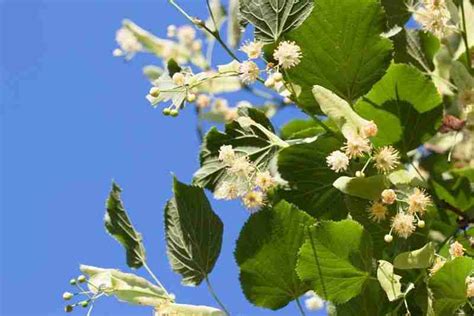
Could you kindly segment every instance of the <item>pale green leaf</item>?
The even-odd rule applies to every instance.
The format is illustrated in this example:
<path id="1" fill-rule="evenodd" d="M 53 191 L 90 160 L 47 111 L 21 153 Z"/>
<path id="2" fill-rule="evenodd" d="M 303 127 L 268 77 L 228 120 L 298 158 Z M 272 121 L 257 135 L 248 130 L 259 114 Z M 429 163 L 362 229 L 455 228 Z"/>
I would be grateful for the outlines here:
<path id="1" fill-rule="evenodd" d="M 142 237 L 140 233 L 136 231 L 129 218 L 121 199 L 121 189 L 114 181 L 112 184 L 112 188 L 106 203 L 106 211 L 104 219 L 105 227 L 108 233 L 118 241 L 125 248 L 127 261 L 128 266 L 132 268 L 140 268 L 143 264 L 146 258 L 145 251 L 142 241 Z"/>
<path id="2" fill-rule="evenodd" d="M 372 244 L 370 236 L 358 222 L 351 220 L 345 220 L 338 222 L 322 221 L 308 231 L 307 237 L 299 253 L 297 268 L 297 273 L 302 280 L 314 283 L 314 290 L 325 299 L 337 304 L 344 303 L 361 293 L 370 277 L 372 269 Z"/>
<path id="3" fill-rule="evenodd" d="M 167 304 L 160 308 L 155 308 L 155 316 L 174 316 L 172 315 L 181 316 L 225 316 L 226 314 L 220 310 L 212 307 L 198 305 L 178 304 L 172 303 L 174 304 Z"/>
<path id="4" fill-rule="evenodd" d="M 387 296 L 389 301 L 393 301 L 398 299 L 403 296 L 401 289 L 401 284 L 400 282 L 401 276 L 394 274 L 393 268 L 394 268 L 392 264 L 388 262 L 383 260 L 378 260 L 377 278 L 381 286 L 385 292 Z"/>
<path id="5" fill-rule="evenodd" d="M 242 28 L 240 23 L 239 0 L 229 0 L 228 8 L 228 12 L 227 38 L 227 42 L 230 47 L 235 48 L 239 45 L 242 34 Z"/>
<path id="6" fill-rule="evenodd" d="M 132 304 L 151 306 L 157 306 L 164 303 L 173 301 L 172 297 L 169 297 L 164 289 L 153 284 L 147 280 L 134 274 L 128 273 L 124 273 L 116 269 L 107 269 L 84 265 L 80 265 L 80 271 L 89 277 L 88 284 L 89 289 L 91 292 L 96 294 L 100 292 L 115 296 L 118 300 Z"/>
<path id="7" fill-rule="evenodd" d="M 305 227 L 315 222 L 311 217 L 285 201 L 281 201 L 276 206 L 266 208 L 252 215 L 243 228 L 238 239 L 235 256 L 240 269 L 240 280 L 244 294 L 255 305 L 272 309 L 279 309 L 300 296 L 310 289 L 309 284 L 300 280 L 295 272 L 297 255 L 305 237 Z"/>
<path id="8" fill-rule="evenodd" d="M 351 104 L 359 97 L 369 91 L 373 84 L 382 77 L 390 63 L 392 52 L 392 45 L 390 40 L 379 36 L 386 28 L 385 14 L 378 0 L 346 0 L 342 1 L 326 0 L 317 0 L 311 14 L 299 28 L 285 35 L 286 40 L 294 41 L 302 48 L 303 56 L 300 64 L 289 71 L 289 78 L 292 83 L 299 85 L 302 89 L 302 93 L 298 97 L 298 105 L 311 112 L 319 112 L 318 106 L 314 101 L 311 90 L 314 85 L 322 86 L 332 91 Z"/>
<path id="9" fill-rule="evenodd" d="M 312 11 L 313 7 L 313 0 L 240 0 L 240 11 L 242 18 L 255 27 L 255 36 L 258 40 L 269 43 L 275 42 L 279 39 L 281 35 L 294 29 L 300 26 Z"/>
<path id="10" fill-rule="evenodd" d="M 434 300 L 433 306 L 436 314 L 440 316 L 449 315 L 453 315 L 456 310 L 468 302 L 466 290 L 467 292 L 466 278 L 474 273 L 474 261 L 472 258 L 464 257 L 457 257 L 450 261 L 446 262 L 441 269 L 434 274 L 429 281 L 429 286 L 433 294 Z"/>
<path id="11" fill-rule="evenodd" d="M 393 263 L 394 267 L 398 269 L 421 269 L 428 268 L 432 266 L 435 255 L 435 249 L 432 243 L 430 242 L 423 247 L 412 251 L 402 253 L 396 256 Z"/>
<path id="12" fill-rule="evenodd" d="M 386 182 L 386 177 L 383 175 L 374 175 L 376 176 L 364 177 L 351 177 L 343 176 L 338 178 L 332 185 L 342 192 L 350 195 L 366 199 L 372 200 L 376 200 L 380 199 L 382 191 L 388 187 Z"/>
<path id="13" fill-rule="evenodd" d="M 190 286 L 199 285 L 207 276 L 212 270 L 220 253 L 222 241 L 223 228 L 223 224 L 219 217 L 214 213 L 206 197 L 202 188 L 185 185 L 174 178 L 173 190 L 175 196 L 169 200 L 165 208 L 165 228 L 168 259 L 173 270 L 182 275 L 182 284 Z"/>
<path id="14" fill-rule="evenodd" d="M 376 123 L 378 127 L 378 133 L 371 141 L 377 146 L 393 144 L 400 148 L 403 154 L 417 147 L 436 133 L 442 115 L 441 98 L 431 80 L 415 68 L 404 64 L 392 64 L 383 78 L 373 86 L 372 90 L 357 102 L 355 109 L 361 116 Z"/>

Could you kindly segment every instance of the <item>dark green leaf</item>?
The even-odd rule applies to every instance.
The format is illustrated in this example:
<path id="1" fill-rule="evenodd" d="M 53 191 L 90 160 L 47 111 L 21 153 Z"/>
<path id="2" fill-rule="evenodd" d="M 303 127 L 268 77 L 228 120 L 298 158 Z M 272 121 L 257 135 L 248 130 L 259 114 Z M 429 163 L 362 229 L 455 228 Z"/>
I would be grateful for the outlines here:
<path id="1" fill-rule="evenodd" d="M 132 268 L 140 268 L 144 263 L 146 256 L 144 247 L 142 243 L 142 237 L 140 233 L 136 231 L 131 222 L 121 200 L 121 189 L 114 181 L 109 196 L 106 203 L 105 226 L 108 233 L 110 234 L 125 248 L 127 261 L 128 266 Z"/>
<path id="2" fill-rule="evenodd" d="M 392 27 L 396 25 L 403 27 L 410 18 L 411 14 L 408 9 L 409 0 L 381 0 L 382 5 L 386 13 L 387 18 L 389 26 Z"/>
<path id="3" fill-rule="evenodd" d="M 214 213 L 204 193 L 203 189 L 197 187 L 185 185 L 174 178 L 174 197 L 169 200 L 165 208 L 165 227 L 168 258 L 172 269 L 183 276 L 182 284 L 192 286 L 199 285 L 207 276 L 212 270 L 219 255 L 221 249 L 223 230 L 223 224 L 219 217 Z"/>
<path id="4" fill-rule="evenodd" d="M 169 59 L 167 63 L 167 69 L 170 77 L 171 77 L 176 73 L 180 72 L 181 71 L 181 67 L 178 64 L 174 59 Z"/>
<path id="5" fill-rule="evenodd" d="M 343 304 L 336 305 L 337 316 L 366 316 L 385 315 L 387 307 L 389 306 L 388 301 L 380 286 L 376 280 L 368 280 L 367 284 L 360 295 Z"/>
<path id="6" fill-rule="evenodd" d="M 315 287 L 315 291 L 324 298 L 338 304 L 344 303 L 361 293 L 370 276 L 372 269 L 372 244 L 370 236 L 358 222 L 351 220 L 344 220 L 339 222 L 324 221 L 309 229 L 307 237 L 299 253 L 297 268 L 297 273 L 302 280 L 313 282 Z"/>
<path id="7" fill-rule="evenodd" d="M 442 116 L 441 98 L 432 82 L 414 67 L 403 64 L 392 64 L 383 78 L 377 83 L 367 95 L 357 102 L 355 109 L 363 117 L 376 123 L 379 129 L 377 135 L 372 138 L 373 143 L 378 146 L 393 144 L 400 148 L 403 154 L 415 148 L 435 134 Z"/>
<path id="8" fill-rule="evenodd" d="M 218 160 L 219 150 L 222 145 L 232 145 L 235 151 L 242 154 L 248 155 L 249 159 L 254 162 L 261 171 L 268 169 L 270 163 L 282 146 L 288 146 L 285 142 L 280 139 L 274 134 L 274 130 L 270 122 L 263 112 L 253 108 L 244 107 L 239 109 L 239 113 L 240 117 L 246 117 L 250 118 L 262 127 L 251 126 L 248 128 L 243 128 L 237 120 L 225 125 L 225 133 L 220 132 L 216 128 L 212 128 L 206 136 L 201 149 L 200 158 L 201 168 L 194 175 L 193 184 L 210 189 L 214 191 L 217 186 L 224 181 L 232 181 L 233 176 L 226 172 L 226 165 Z M 265 129 L 269 133 L 263 133 L 261 128 Z M 270 134 L 273 139 L 270 139 Z"/>
<path id="9" fill-rule="evenodd" d="M 429 282 L 429 286 L 432 291 L 434 298 L 434 309 L 437 315 L 443 316 L 446 315 L 453 315 L 456 310 L 467 303 L 467 291 L 466 278 L 474 272 L 474 260 L 467 257 L 458 257 L 450 261 L 445 263 L 444 266 L 433 275 Z"/>
<path id="10" fill-rule="evenodd" d="M 240 11 L 243 18 L 255 27 L 255 36 L 258 40 L 269 43 L 275 42 L 279 39 L 281 35 L 300 26 L 312 11 L 313 7 L 313 0 L 240 0 Z"/>
<path id="11" fill-rule="evenodd" d="M 319 85 L 329 89 L 350 103 L 370 90 L 371 86 L 382 77 L 390 63 L 392 51 L 391 41 L 379 35 L 384 31 L 386 23 L 384 12 L 378 0 L 347 0 L 343 1 L 325 0 L 318 0 L 312 13 L 300 27 L 286 35 L 285 39 L 294 41 L 302 48 L 303 56 L 300 64 L 289 72 L 290 81 L 302 87 L 302 93 L 298 98 L 298 105 L 311 112 L 320 112 L 311 92 L 313 85 Z"/>
<path id="12" fill-rule="evenodd" d="M 272 309 L 279 309 L 309 290 L 309 284 L 300 280 L 295 272 L 297 255 L 305 237 L 305 228 L 315 222 L 311 217 L 285 201 L 282 201 L 272 208 L 267 208 L 251 216 L 241 231 L 237 244 L 235 256 L 240 269 L 240 280 L 245 296 L 255 305 Z"/>
<path id="13" fill-rule="evenodd" d="M 278 170 L 284 180 L 288 181 L 290 189 L 280 193 L 284 198 L 293 203 L 303 210 L 316 217 L 321 217 L 333 219 L 340 219 L 345 217 L 347 213 L 343 198 L 344 194 L 331 185 L 340 175 L 329 169 L 326 162 L 326 157 L 333 151 L 339 149 L 342 145 L 340 141 L 332 137 L 326 136 L 322 136 L 312 143 L 293 145 L 282 150 L 278 157 Z"/>
<path id="14" fill-rule="evenodd" d="M 444 180 L 440 178 L 436 179 L 431 179 L 430 182 L 438 199 L 443 201 L 463 211 L 466 211 L 473 207 L 474 207 L 474 196 L 473 192 L 471 188 L 471 181 L 466 177 L 462 177 L 456 176 L 452 179 L 448 180 Z"/>

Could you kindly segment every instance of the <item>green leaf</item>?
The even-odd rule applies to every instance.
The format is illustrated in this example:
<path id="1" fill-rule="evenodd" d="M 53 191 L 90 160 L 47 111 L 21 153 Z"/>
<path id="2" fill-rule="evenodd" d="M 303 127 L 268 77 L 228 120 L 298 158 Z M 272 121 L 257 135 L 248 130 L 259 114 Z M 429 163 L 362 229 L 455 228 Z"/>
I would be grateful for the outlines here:
<path id="1" fill-rule="evenodd" d="M 309 143 L 293 145 L 281 151 L 278 157 L 278 170 L 284 180 L 288 181 L 289 190 L 280 192 L 283 198 L 296 205 L 303 210 L 316 217 L 321 217 L 333 219 L 339 219 L 344 218 L 347 214 L 346 207 L 344 203 L 344 194 L 331 185 L 340 176 L 327 166 L 326 157 L 333 151 L 339 149 L 342 145 L 340 141 L 332 137 L 326 136 L 320 136 L 316 141 Z"/>
<path id="2" fill-rule="evenodd" d="M 382 77 L 390 63 L 392 51 L 392 45 L 390 40 L 379 36 L 385 29 L 385 16 L 382 8 L 378 0 L 347 0 L 343 1 L 325 0 L 318 0 L 312 13 L 300 27 L 285 36 L 286 40 L 294 41 L 302 48 L 303 56 L 300 64 L 289 71 L 289 80 L 302 88 L 302 94 L 298 96 L 298 105 L 311 112 L 320 112 L 311 92 L 313 85 L 319 85 L 329 89 L 350 103 L 370 90 L 373 84 Z"/>
<path id="3" fill-rule="evenodd" d="M 121 189 L 114 181 L 112 184 L 112 188 L 106 203 L 106 211 L 104 219 L 106 231 L 119 242 L 125 248 L 127 261 L 128 266 L 132 268 L 140 268 L 144 263 L 146 256 L 144 247 L 142 243 L 142 235 L 136 231 L 129 218 L 121 199 Z"/>
<path id="4" fill-rule="evenodd" d="M 381 286 L 385 292 L 389 301 L 391 302 L 400 298 L 404 296 L 401 290 L 401 284 L 400 282 L 401 276 L 394 274 L 394 268 L 391 263 L 384 260 L 378 260 L 377 278 Z"/>
<path id="5" fill-rule="evenodd" d="M 305 238 L 305 228 L 315 222 L 311 217 L 285 201 L 281 201 L 272 208 L 267 208 L 252 215 L 243 228 L 238 239 L 235 256 L 240 269 L 240 280 L 245 296 L 255 305 L 276 310 L 283 307 L 309 290 L 309 284 L 300 280 L 295 271 L 298 251 Z"/>
<path id="6" fill-rule="evenodd" d="M 446 180 L 439 178 L 432 177 L 434 178 L 429 181 L 433 188 L 436 195 L 440 200 L 444 201 L 453 206 L 463 211 L 466 211 L 473 207 L 474 207 L 474 197 L 473 192 L 471 186 L 471 181 L 466 177 L 462 177 L 456 176 L 452 179 Z"/>
<path id="7" fill-rule="evenodd" d="M 381 194 L 383 190 L 387 188 L 386 177 L 382 175 L 376 175 L 369 177 L 346 177 L 348 176 L 339 177 L 333 184 L 337 189 L 346 194 L 370 200 L 376 200 L 380 199 Z"/>
<path id="8" fill-rule="evenodd" d="M 435 36 L 430 33 L 419 30 L 405 28 L 392 38 L 394 45 L 394 61 L 397 63 L 404 63 L 413 65 L 422 71 L 434 70 L 434 57 L 440 46 L 440 42 Z"/>
<path id="9" fill-rule="evenodd" d="M 395 257 L 393 264 L 395 268 L 400 269 L 423 269 L 428 268 L 432 266 L 435 255 L 435 249 L 432 243 L 430 242 L 423 247 L 419 249 L 407 252 L 401 253 Z"/>
<path id="10" fill-rule="evenodd" d="M 396 25 L 403 27 L 410 18 L 411 14 L 408 9 L 409 0 L 381 0 L 382 5 L 386 13 L 387 18 L 389 26 L 392 27 Z"/>
<path id="11" fill-rule="evenodd" d="M 354 135 L 360 135 L 363 129 L 369 122 L 358 115 L 345 100 L 342 99 L 331 91 L 323 87 L 315 85 L 312 90 L 314 97 L 319 104 L 322 112 L 328 116 L 337 126 L 343 135 L 348 138 Z"/>
<path id="12" fill-rule="evenodd" d="M 268 119 L 263 112 L 253 108 L 241 107 L 238 111 L 240 118 L 226 125 L 224 134 L 213 127 L 206 136 L 201 149 L 200 158 L 201 167 L 194 175 L 193 184 L 203 187 L 213 191 L 222 183 L 225 181 L 231 182 L 235 181 L 235 177 L 226 171 L 226 165 L 218 159 L 219 151 L 220 147 L 224 145 L 232 145 L 234 149 L 237 153 L 247 155 L 251 161 L 255 163 L 260 171 L 268 170 L 271 161 L 282 147 L 289 145 L 275 135 L 273 127 Z M 241 118 L 250 118 L 255 123 L 248 127 L 242 126 L 241 122 Z"/>
<path id="13" fill-rule="evenodd" d="M 380 286 L 376 280 L 368 280 L 367 284 L 363 290 L 361 294 L 354 298 L 343 304 L 336 305 L 337 315 L 342 316 L 365 316 L 386 315 L 386 310 L 389 305 L 389 303 Z"/>
<path id="14" fill-rule="evenodd" d="M 316 136 L 323 133 L 324 129 L 320 126 L 313 120 L 294 119 L 289 122 L 281 127 L 281 135 L 282 139 L 294 139 L 311 137 Z"/>
<path id="15" fill-rule="evenodd" d="M 219 217 L 212 210 L 210 204 L 205 195 L 203 189 L 197 187 L 185 185 L 174 178 L 173 190 L 175 196 L 169 200 L 165 208 L 165 228 L 168 259 L 173 270 L 183 276 L 181 284 L 191 286 L 199 285 L 207 276 L 212 270 L 219 255 L 221 249 L 223 230 L 223 224 Z"/>
<path id="16" fill-rule="evenodd" d="M 457 309 L 467 303 L 467 299 L 466 292 L 467 288 L 466 283 L 466 278 L 474 272 L 474 260 L 467 257 L 458 257 L 445 263 L 444 266 L 433 275 L 429 282 L 429 286 L 434 296 L 434 309 L 437 315 L 453 315 Z"/>
<path id="17" fill-rule="evenodd" d="M 212 307 L 196 305 L 180 304 L 167 304 L 162 308 L 158 308 L 160 309 L 155 311 L 155 316 L 173 315 L 186 316 L 225 316 L 226 314 L 220 310 Z"/>
<path id="18" fill-rule="evenodd" d="M 414 67 L 403 64 L 392 64 L 383 78 L 375 84 L 369 93 L 357 102 L 355 109 L 361 116 L 376 123 L 378 127 L 378 134 L 371 139 L 375 146 L 394 144 L 405 153 L 417 147 L 436 133 L 442 115 L 441 98 L 432 82 Z"/>
<path id="19" fill-rule="evenodd" d="M 337 304 L 343 303 L 360 294 L 369 278 L 372 270 L 372 244 L 370 236 L 358 222 L 351 220 L 344 220 L 339 222 L 325 221 L 319 223 L 310 229 L 306 239 L 299 253 L 296 271 L 302 280 L 312 282 L 315 288 L 314 290 L 325 299 Z"/>
<path id="20" fill-rule="evenodd" d="M 89 289 L 92 293 L 97 294 L 99 289 L 109 295 L 115 296 L 118 300 L 132 304 L 151 306 L 155 307 L 167 302 L 173 301 L 173 298 L 167 295 L 166 290 L 151 283 L 147 280 L 134 274 L 128 273 L 124 273 L 116 269 L 106 269 L 92 266 L 82 265 L 80 267 L 81 272 L 89 277 L 88 284 Z"/>
<path id="21" fill-rule="evenodd" d="M 281 35 L 294 29 L 300 26 L 309 15 L 313 8 L 313 0 L 240 0 L 240 11 L 242 18 L 251 24 L 255 27 L 255 38 L 261 41 L 268 43 L 276 42 Z"/>

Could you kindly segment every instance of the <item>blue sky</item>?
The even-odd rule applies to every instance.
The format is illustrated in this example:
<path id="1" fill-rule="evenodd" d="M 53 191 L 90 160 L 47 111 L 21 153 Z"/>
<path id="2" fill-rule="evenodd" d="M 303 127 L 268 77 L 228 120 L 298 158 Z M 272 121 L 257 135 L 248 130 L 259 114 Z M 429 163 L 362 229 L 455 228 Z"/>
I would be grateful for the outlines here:
<path id="1" fill-rule="evenodd" d="M 127 271 L 123 249 L 103 231 L 104 204 L 113 178 L 124 190 L 123 198 L 136 227 L 143 233 L 150 265 L 165 285 L 183 303 L 215 305 L 205 287 L 191 288 L 181 287 L 179 276 L 171 271 L 166 257 L 163 229 L 163 207 L 171 192 L 171 173 L 176 174 L 181 181 L 189 182 L 198 165 L 198 142 L 194 128 L 196 120 L 193 109 L 184 110 L 178 119 L 164 117 L 159 109 L 152 109 L 144 97 L 150 86 L 140 71 L 143 65 L 160 62 L 150 56 L 140 55 L 127 63 L 110 55 L 115 46 L 114 35 L 123 18 L 129 18 L 160 36 L 164 36 L 167 24 L 182 24 L 186 21 L 163 0 L 147 1 L 88 0 L 76 1 L 48 1 L 0 0 L 0 68 L 1 166 L 1 256 L 0 295 L 1 315 L 63 315 L 62 291 L 69 290 L 68 280 L 78 275 L 78 265 L 82 263 L 106 267 L 115 267 Z M 214 287 L 233 315 L 294 315 L 298 312 L 294 303 L 275 313 L 254 307 L 243 297 L 238 280 L 238 271 L 233 257 L 234 243 L 248 214 L 237 202 L 213 202 L 213 207 L 225 224 L 223 251 L 211 276 Z M 150 309 L 119 304 L 113 298 L 98 301 L 94 315 L 151 315 Z M 181 0 L 182 5 L 195 15 L 204 17 L 204 0 Z M 284 121 L 299 114 L 298 110 L 286 110 L 274 119 L 279 127 Z M 224 62 L 229 59 L 219 49 L 216 53 L 216 62 Z M 230 97 L 234 102 L 249 97 L 245 92 Z M 76 311 L 74 315 L 84 315 L 86 311 Z"/>

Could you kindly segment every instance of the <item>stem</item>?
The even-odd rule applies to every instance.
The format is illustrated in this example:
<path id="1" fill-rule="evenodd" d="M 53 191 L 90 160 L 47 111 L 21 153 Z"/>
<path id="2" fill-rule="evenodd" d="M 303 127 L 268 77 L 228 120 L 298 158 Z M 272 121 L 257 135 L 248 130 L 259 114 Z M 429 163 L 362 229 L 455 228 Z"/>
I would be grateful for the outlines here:
<path id="1" fill-rule="evenodd" d="M 195 108 L 196 110 L 197 120 L 196 131 L 198 136 L 199 142 L 200 140 L 201 144 L 204 138 L 204 134 L 203 129 L 201 115 L 201 110 L 200 108 L 196 106 Z"/>
<path id="2" fill-rule="evenodd" d="M 295 300 L 299 310 L 302 316 L 305 316 L 306 315 L 302 306 L 299 300 L 299 298 L 296 298 Z"/>
<path id="3" fill-rule="evenodd" d="M 209 278 L 206 275 L 205 279 L 209 292 L 214 299 L 224 312 L 226 315 L 230 316 L 230 314 L 227 310 L 216 294 L 212 286 L 211 285 Z"/>
<path id="4" fill-rule="evenodd" d="M 323 290 L 324 299 L 327 299 L 327 294 L 325 286 L 321 268 L 320 266 L 319 259 L 317 254 L 316 249 L 312 235 L 309 227 L 307 227 L 307 230 L 311 245 L 314 257 L 315 257 L 315 259 L 318 271 L 321 281 L 322 290 Z"/>
<path id="5" fill-rule="evenodd" d="M 145 269 L 156 283 L 162 288 L 167 296 L 170 296 L 166 289 L 158 279 L 152 271 L 145 260 L 142 260 L 143 264 L 143 266 Z"/>
<path id="6" fill-rule="evenodd" d="M 465 1 L 461 0 L 460 3 L 462 15 L 462 24 L 463 28 L 462 35 L 463 39 L 466 49 L 465 53 L 466 55 L 466 61 L 469 68 L 469 72 L 473 71 L 472 70 L 471 58 L 469 45 L 468 44 L 467 32 L 466 21 L 466 17 L 464 7 L 464 2 Z"/>

